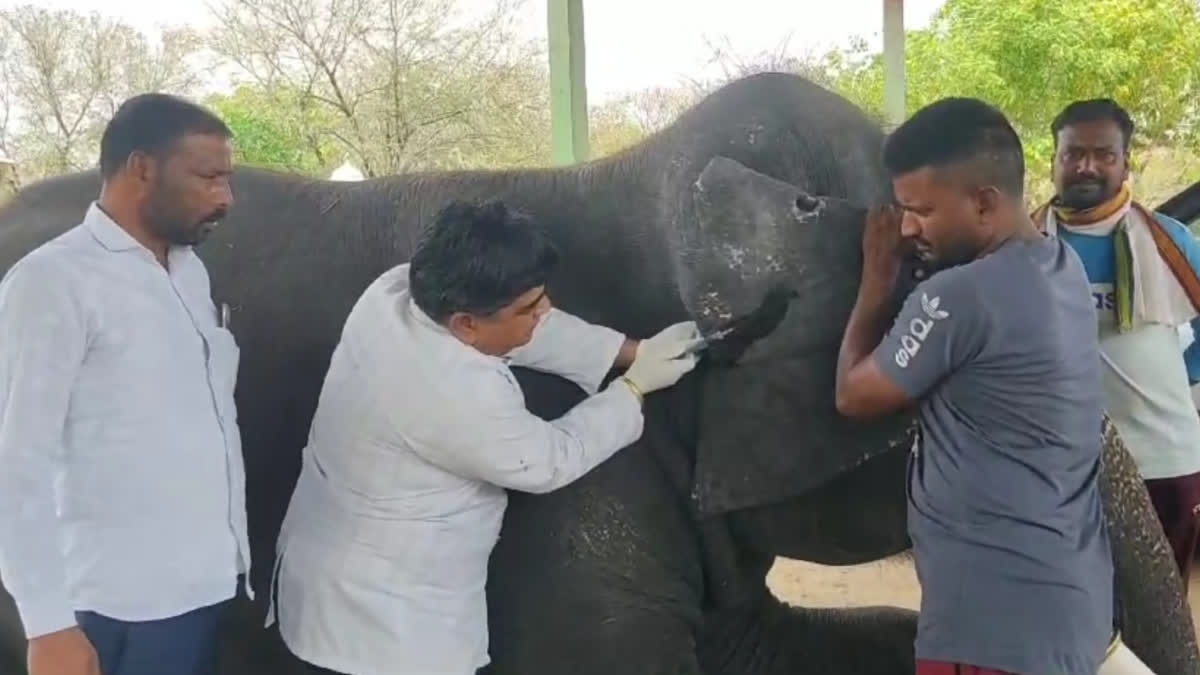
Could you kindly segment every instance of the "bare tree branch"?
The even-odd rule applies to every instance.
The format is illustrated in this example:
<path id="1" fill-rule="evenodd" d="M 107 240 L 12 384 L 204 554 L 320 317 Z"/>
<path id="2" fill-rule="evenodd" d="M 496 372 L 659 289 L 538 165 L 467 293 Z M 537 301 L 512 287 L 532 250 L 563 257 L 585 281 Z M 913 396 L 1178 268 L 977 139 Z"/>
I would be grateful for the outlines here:
<path id="1" fill-rule="evenodd" d="M 23 169 L 36 176 L 84 168 L 93 163 L 100 130 L 122 100 L 138 92 L 164 90 L 187 96 L 200 81 L 187 60 L 199 45 L 196 35 L 186 31 L 167 31 L 159 48 L 152 47 L 144 35 L 117 21 L 66 10 L 52 11 L 29 4 L 0 11 L 0 30 L 4 31 L 3 78 L 4 122 L 0 137 L 5 152 L 19 159 Z"/>
<path id="2" fill-rule="evenodd" d="M 469 21 L 462 12 L 463 0 L 215 0 L 211 8 L 219 24 L 212 40 L 215 49 L 229 58 L 261 86 L 281 86 L 301 92 L 305 100 L 335 114 L 336 124 L 319 135 L 337 139 L 369 177 L 415 166 L 431 169 L 453 163 L 464 157 L 477 157 L 483 165 L 512 150 L 487 147 L 487 142 L 516 135 L 496 131 L 516 122 L 507 111 L 518 110 L 525 125 L 548 126 L 548 107 L 529 107 L 521 104 L 544 100 L 544 70 L 539 62 L 540 50 L 515 38 L 515 19 L 526 0 L 497 0 Z"/>

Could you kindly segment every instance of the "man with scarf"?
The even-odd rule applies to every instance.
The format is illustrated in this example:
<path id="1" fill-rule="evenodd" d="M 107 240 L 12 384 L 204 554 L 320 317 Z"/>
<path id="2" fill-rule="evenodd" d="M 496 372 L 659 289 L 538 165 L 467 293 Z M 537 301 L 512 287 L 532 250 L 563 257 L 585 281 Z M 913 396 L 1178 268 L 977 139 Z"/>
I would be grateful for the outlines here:
<path id="1" fill-rule="evenodd" d="M 1196 328 L 1200 294 L 1200 247 L 1183 224 L 1163 214 L 1152 212 L 1133 199 L 1129 182 L 1129 151 L 1134 125 L 1128 113 L 1109 98 L 1071 102 L 1050 125 L 1055 143 L 1053 173 L 1056 195 L 1032 214 L 1035 223 L 1072 246 L 1084 263 L 1097 310 L 1106 409 L 1134 457 L 1173 552 L 1186 588 L 1192 554 L 1200 531 L 1200 420 L 1188 386 L 1200 378 L 1200 348 L 1182 352 L 1178 328 L 1190 322 Z"/>

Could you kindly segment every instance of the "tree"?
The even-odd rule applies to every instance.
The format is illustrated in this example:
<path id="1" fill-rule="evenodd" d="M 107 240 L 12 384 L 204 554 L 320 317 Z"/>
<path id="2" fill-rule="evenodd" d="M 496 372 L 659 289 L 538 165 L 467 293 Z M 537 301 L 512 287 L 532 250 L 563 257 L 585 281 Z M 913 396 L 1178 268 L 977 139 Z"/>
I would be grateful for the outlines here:
<path id="1" fill-rule="evenodd" d="M 705 40 L 710 53 L 707 65 L 716 66 L 718 73 L 711 77 L 686 78 L 674 86 L 656 86 L 629 93 L 595 108 L 590 113 L 593 154 L 598 157 L 616 152 L 640 141 L 675 121 L 679 116 L 712 92 L 734 80 L 763 72 L 788 72 L 798 74 L 825 86 L 832 86 L 833 78 L 824 60 L 808 52 L 799 56 L 789 52 L 789 39 L 785 38 L 772 50 L 747 55 L 736 50 L 727 38 L 717 42 Z"/>
<path id="2" fill-rule="evenodd" d="M 1195 145 L 1198 133 L 1196 100 L 1200 89 L 1200 18 L 1196 0 L 1145 0 L 1136 3 L 1113 0 L 948 0 L 925 30 L 909 31 L 906 46 L 908 94 L 907 106 L 909 113 L 941 97 L 958 95 L 982 98 L 1003 110 L 1022 136 L 1027 152 L 1031 201 L 1044 199 L 1050 191 L 1049 174 L 1053 143 L 1049 127 L 1054 116 L 1071 100 L 1109 95 L 1123 105 L 1137 122 L 1135 169 L 1143 172 L 1148 149 L 1173 144 Z M 869 111 L 880 111 L 882 98 L 882 67 L 880 55 L 865 56 L 861 47 L 827 57 L 836 72 L 834 88 Z M 1158 197 L 1141 192 L 1139 196 L 1150 204 Z"/>
<path id="3" fill-rule="evenodd" d="M 698 98 L 734 80 L 765 72 L 782 72 L 795 74 L 828 88 L 833 86 L 834 79 L 824 60 L 825 56 L 809 50 L 797 55 L 790 51 L 790 34 L 779 42 L 773 50 L 746 55 L 736 51 L 726 37 L 720 44 L 706 38 L 705 43 L 711 53 L 707 64 L 717 66 L 721 74 L 713 78 L 701 79 L 692 78 L 688 81 Z"/>
<path id="4" fill-rule="evenodd" d="M 549 155 L 548 85 L 539 47 L 517 39 L 514 27 L 518 9 L 525 0 L 498 0 L 480 20 L 462 21 L 455 0 L 222 0 L 214 10 L 219 26 L 210 37 L 215 50 L 227 57 L 263 89 L 292 91 L 306 121 L 315 109 L 328 124 L 315 133 L 330 135 L 368 176 L 420 169 L 543 164 Z"/>
<path id="5" fill-rule="evenodd" d="M 34 176 L 60 173 L 94 165 L 102 126 L 126 97 L 148 91 L 167 91 L 187 96 L 198 84 L 197 72 L 188 61 L 199 45 L 196 34 L 187 30 L 166 31 L 158 47 L 152 47 L 141 33 L 122 23 L 93 14 L 85 15 L 69 10 L 52 10 L 26 5 L 0 11 L 0 39 L 3 61 L 1 70 L 5 127 L 0 134 L 0 147 L 20 162 L 22 172 Z"/>
<path id="6" fill-rule="evenodd" d="M 639 142 L 672 123 L 676 118 L 699 100 L 701 93 L 688 84 L 674 87 L 652 87 L 625 95 L 589 109 L 589 127 L 593 158 L 615 153 Z"/>
<path id="7" fill-rule="evenodd" d="M 212 95 L 206 102 L 230 127 L 234 135 L 234 150 L 236 163 L 316 176 L 325 174 L 342 159 L 335 140 L 327 131 L 336 124 L 336 118 L 330 111 L 300 104 L 303 94 L 283 87 L 271 89 L 246 85 L 239 87 L 232 93 Z"/>

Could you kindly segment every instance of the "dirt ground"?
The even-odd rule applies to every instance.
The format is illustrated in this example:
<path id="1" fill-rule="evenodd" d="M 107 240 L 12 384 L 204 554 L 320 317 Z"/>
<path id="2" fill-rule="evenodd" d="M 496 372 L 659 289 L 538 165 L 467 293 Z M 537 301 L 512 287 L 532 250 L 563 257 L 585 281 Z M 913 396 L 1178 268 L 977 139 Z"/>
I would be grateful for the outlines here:
<path id="1" fill-rule="evenodd" d="M 903 556 L 873 563 L 847 567 L 831 567 L 779 558 L 768 577 L 768 585 L 779 598 L 793 604 L 809 606 L 859 606 L 880 604 L 918 609 L 920 590 L 910 558 Z M 1194 571 L 1189 580 L 1189 597 L 1192 607 L 1193 624 L 1200 626 L 1200 573 Z"/>

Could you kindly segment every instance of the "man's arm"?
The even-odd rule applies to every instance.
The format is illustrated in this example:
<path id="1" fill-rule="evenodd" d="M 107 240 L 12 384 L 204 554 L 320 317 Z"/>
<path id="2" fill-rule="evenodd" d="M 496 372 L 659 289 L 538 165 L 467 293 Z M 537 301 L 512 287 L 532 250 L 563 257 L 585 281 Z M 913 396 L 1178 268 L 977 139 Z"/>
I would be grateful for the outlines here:
<path id="1" fill-rule="evenodd" d="M 898 256 L 899 214 L 887 208 L 870 213 L 864 237 L 863 277 L 855 306 L 848 321 L 839 353 L 836 375 L 836 407 L 841 414 L 850 417 L 871 417 L 887 414 L 909 406 L 926 393 L 943 377 L 961 364 L 981 344 L 986 332 L 981 326 L 982 310 L 977 298 L 974 282 L 952 269 L 935 275 L 918 286 L 907 298 L 890 332 L 885 334 L 888 304 L 901 266 Z"/>
<path id="2" fill-rule="evenodd" d="M 414 448 L 426 460 L 460 476 L 473 478 L 506 488 L 535 493 L 545 493 L 569 484 L 640 437 L 643 426 L 640 398 L 621 380 L 614 381 L 603 392 L 589 397 L 556 420 L 547 421 L 529 412 L 517 392 L 497 374 L 496 379 L 481 380 L 470 401 L 462 401 L 453 419 L 446 419 L 409 434 L 415 442 Z"/>
<path id="3" fill-rule="evenodd" d="M 61 454 L 64 422 L 72 386 L 86 349 L 85 318 L 60 272 L 45 259 L 25 259 L 17 264 L 0 286 L 0 418 L 0 575 L 17 605 L 27 636 L 31 639 L 75 626 L 74 610 L 67 594 L 64 560 L 59 547 L 59 531 L 52 491 L 52 457 Z"/>
<path id="4" fill-rule="evenodd" d="M 632 362 L 637 346 L 637 342 L 610 328 L 590 323 L 557 308 L 552 308 L 535 329 L 529 343 L 507 354 L 511 364 L 561 376 L 575 382 L 589 394 L 595 394 L 605 376 L 615 367 L 626 367 Z"/>
<path id="5" fill-rule="evenodd" d="M 864 298 L 861 294 L 849 318 L 838 358 L 836 382 L 836 405 L 839 412 L 849 417 L 865 417 L 885 414 L 909 406 L 912 400 L 896 383 L 881 370 L 876 359 L 872 358 L 885 334 L 887 298 L 877 300 L 869 295 Z"/>
<path id="6" fill-rule="evenodd" d="M 855 305 L 848 320 L 839 353 L 836 371 L 836 408 L 845 416 L 871 416 L 886 413 L 909 404 L 908 396 L 880 371 L 871 355 L 880 343 L 887 325 L 887 308 L 900 271 L 899 249 L 901 212 L 893 207 L 881 207 L 868 213 L 864 230 L 862 276 Z"/>
<path id="7" fill-rule="evenodd" d="M 986 310 L 980 301 L 974 281 L 955 270 L 947 270 L 935 275 L 918 286 L 906 300 L 892 328 L 877 346 L 845 379 L 846 392 L 839 390 L 838 406 L 843 415 L 862 417 L 886 414 L 910 405 L 933 389 L 944 377 L 960 367 L 975 355 L 985 342 L 987 333 Z"/>

